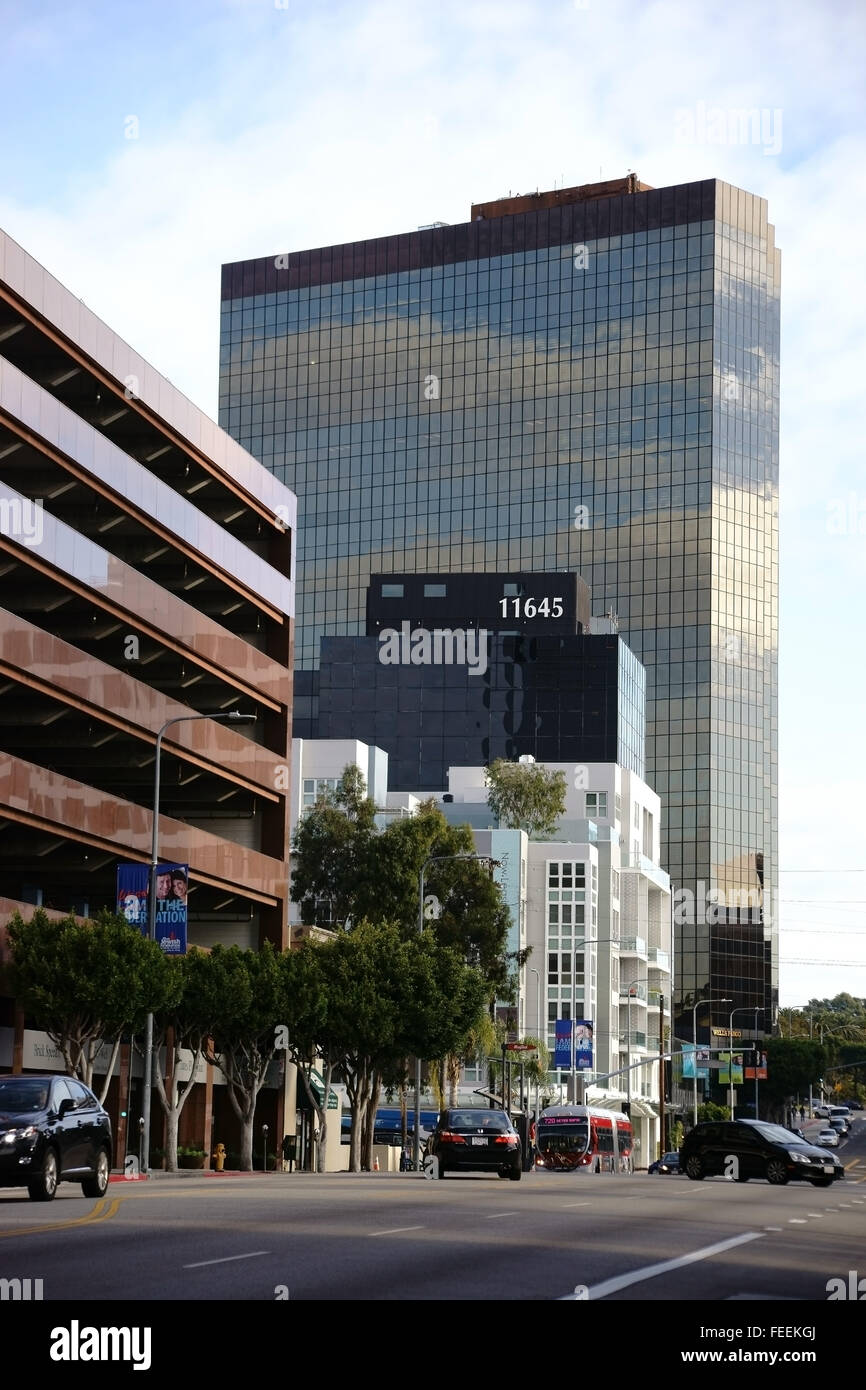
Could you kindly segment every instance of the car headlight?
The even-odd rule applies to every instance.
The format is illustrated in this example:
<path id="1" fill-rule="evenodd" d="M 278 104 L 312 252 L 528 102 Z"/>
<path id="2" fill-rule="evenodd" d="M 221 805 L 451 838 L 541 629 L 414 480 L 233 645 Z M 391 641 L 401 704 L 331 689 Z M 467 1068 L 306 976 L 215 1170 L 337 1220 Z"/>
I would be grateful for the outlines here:
<path id="1" fill-rule="evenodd" d="M 13 1144 L 20 1140 L 35 1140 L 38 1134 L 38 1129 L 34 1126 L 26 1126 L 28 1127 L 15 1128 L 7 1130 L 2 1136 L 1 1142 L 8 1144 Z"/>
<path id="2" fill-rule="evenodd" d="M 795 1151 L 788 1151 L 788 1155 L 794 1162 L 808 1164 L 812 1162 L 811 1158 L 807 1155 L 801 1154 Z"/>

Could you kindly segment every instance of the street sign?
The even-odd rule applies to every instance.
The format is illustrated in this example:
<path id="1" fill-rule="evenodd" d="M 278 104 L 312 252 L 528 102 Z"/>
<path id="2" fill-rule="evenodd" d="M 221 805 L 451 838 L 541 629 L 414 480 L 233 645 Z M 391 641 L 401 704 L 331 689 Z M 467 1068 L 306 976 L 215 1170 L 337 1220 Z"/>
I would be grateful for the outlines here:
<path id="1" fill-rule="evenodd" d="M 523 1043 L 505 1043 L 506 1052 L 516 1055 L 517 1060 L 527 1062 L 538 1060 L 539 1055 L 537 1046 Z"/>

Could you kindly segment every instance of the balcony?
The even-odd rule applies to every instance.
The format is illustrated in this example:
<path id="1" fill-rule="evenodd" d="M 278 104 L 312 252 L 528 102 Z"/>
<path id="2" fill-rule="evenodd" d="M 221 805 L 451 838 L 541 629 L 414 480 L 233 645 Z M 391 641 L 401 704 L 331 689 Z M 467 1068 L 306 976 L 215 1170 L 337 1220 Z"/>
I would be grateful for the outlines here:
<path id="1" fill-rule="evenodd" d="M 658 969 L 670 973 L 670 957 L 667 952 L 657 947 L 650 947 L 648 953 L 649 964 Z"/>
<path id="2" fill-rule="evenodd" d="M 620 955 L 637 955 L 646 958 L 647 954 L 647 943 L 644 938 L 637 936 L 631 937 L 621 937 L 619 945 Z"/>
<path id="3" fill-rule="evenodd" d="M 630 996 L 633 1001 L 647 1002 L 647 984 L 640 982 L 632 985 L 630 989 L 620 989 L 620 1000 L 627 1000 Z"/>
<path id="4" fill-rule="evenodd" d="M 647 999 L 649 1004 L 657 1009 L 664 1003 L 667 997 L 663 991 L 655 988 L 649 988 L 647 995 Z"/>

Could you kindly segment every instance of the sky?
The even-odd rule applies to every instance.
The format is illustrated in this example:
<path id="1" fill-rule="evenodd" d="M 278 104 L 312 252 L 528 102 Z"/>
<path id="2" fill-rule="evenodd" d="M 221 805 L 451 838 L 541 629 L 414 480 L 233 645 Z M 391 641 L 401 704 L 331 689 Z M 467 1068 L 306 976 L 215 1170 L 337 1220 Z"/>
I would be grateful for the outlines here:
<path id="1" fill-rule="evenodd" d="M 866 997 L 866 659 L 866 471 L 863 452 L 866 345 L 862 235 L 866 200 L 864 45 L 866 10 L 859 0 L 712 0 L 698 5 L 681 0 L 439 0 L 435 7 L 412 0 L 149 0 L 0 2 L 0 226 L 207 413 L 216 418 L 221 263 L 468 220 L 472 201 L 623 176 L 630 169 L 655 188 L 715 176 L 766 198 L 782 256 L 780 583 L 780 995 L 785 1006 L 846 991 Z"/>

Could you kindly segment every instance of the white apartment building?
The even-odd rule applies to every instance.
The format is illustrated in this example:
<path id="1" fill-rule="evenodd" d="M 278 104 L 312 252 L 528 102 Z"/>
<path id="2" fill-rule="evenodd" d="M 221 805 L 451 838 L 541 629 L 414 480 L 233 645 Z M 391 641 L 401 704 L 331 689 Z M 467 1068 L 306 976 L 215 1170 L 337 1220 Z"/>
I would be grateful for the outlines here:
<path id="1" fill-rule="evenodd" d="M 478 852 L 499 862 L 496 875 L 513 916 L 508 951 L 530 951 L 519 977 L 516 1036 L 544 1036 L 553 1058 L 557 1020 L 590 1023 L 593 1031 L 592 1072 L 550 1071 L 550 1088 L 557 1099 L 575 1098 L 619 1108 L 629 1100 L 636 1139 L 635 1166 L 644 1167 L 655 1158 L 659 1139 L 659 1050 L 669 1050 L 672 941 L 671 881 L 659 864 L 660 799 L 638 776 L 614 764 L 548 764 L 566 775 L 566 810 L 549 840 L 531 840 L 524 831 L 498 828 L 488 807 L 483 767 L 452 767 L 447 791 L 433 795 L 449 821 L 471 825 Z M 334 785 L 348 762 L 359 766 L 383 816 L 410 815 L 429 794 L 388 793 L 386 753 L 353 740 L 296 740 L 294 749 L 292 826 L 322 785 Z M 484 1066 L 465 1068 L 460 1100 L 467 1101 L 487 1082 Z"/>

